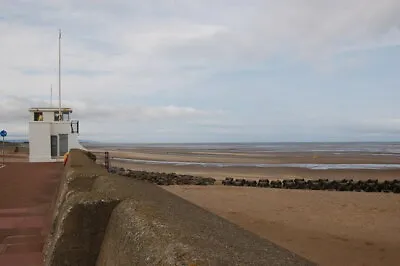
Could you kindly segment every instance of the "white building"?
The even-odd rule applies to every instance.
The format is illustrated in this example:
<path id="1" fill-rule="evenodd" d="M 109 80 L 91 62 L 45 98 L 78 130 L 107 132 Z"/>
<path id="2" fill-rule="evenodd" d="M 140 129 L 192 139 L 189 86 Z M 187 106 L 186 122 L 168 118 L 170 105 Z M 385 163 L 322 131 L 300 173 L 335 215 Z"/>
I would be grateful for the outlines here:
<path id="1" fill-rule="evenodd" d="M 31 117 L 29 123 L 29 162 L 55 162 L 63 160 L 63 155 L 71 149 L 76 148 L 86 150 L 83 146 L 81 146 L 78 140 L 79 130 L 79 121 L 70 119 L 70 114 L 73 112 L 71 108 L 61 108 L 62 116 L 61 122 L 59 118 L 59 108 L 46 108 L 30 108 Z"/>

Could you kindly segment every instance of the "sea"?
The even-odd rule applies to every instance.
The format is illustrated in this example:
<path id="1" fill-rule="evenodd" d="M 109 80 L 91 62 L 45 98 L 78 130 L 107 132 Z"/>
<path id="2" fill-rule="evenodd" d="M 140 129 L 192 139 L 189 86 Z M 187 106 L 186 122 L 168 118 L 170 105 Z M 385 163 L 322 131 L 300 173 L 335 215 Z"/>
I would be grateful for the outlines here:
<path id="1" fill-rule="evenodd" d="M 399 158 L 399 164 L 308 164 L 295 163 L 279 164 L 241 163 L 209 162 L 165 161 L 119 158 L 112 158 L 118 161 L 129 161 L 134 163 L 151 164 L 165 164 L 179 166 L 186 166 L 190 165 L 206 167 L 255 167 L 259 168 L 280 167 L 288 167 L 305 168 L 317 170 L 338 169 L 400 169 L 400 142 L 305 142 L 300 142 L 262 143 L 259 142 L 255 143 L 158 143 L 144 144 L 122 143 L 103 143 L 99 146 L 120 150 L 136 148 L 171 148 L 195 150 L 235 152 L 242 152 L 263 153 L 273 153 L 304 152 L 314 153 L 325 152 L 341 155 L 353 153 L 366 154 L 373 156 L 391 155 Z"/>
<path id="2" fill-rule="evenodd" d="M 400 154 L 400 142 L 272 142 L 256 142 L 252 143 L 105 143 L 91 144 L 91 146 L 95 146 L 110 147 L 120 149 L 145 148 L 175 148 L 193 150 L 222 150 L 227 152 L 232 151 L 245 152 L 247 151 L 269 153 L 284 152 L 321 152 L 344 153 L 352 153 L 356 152 L 361 153 L 366 153 L 386 155 L 393 155 Z"/>

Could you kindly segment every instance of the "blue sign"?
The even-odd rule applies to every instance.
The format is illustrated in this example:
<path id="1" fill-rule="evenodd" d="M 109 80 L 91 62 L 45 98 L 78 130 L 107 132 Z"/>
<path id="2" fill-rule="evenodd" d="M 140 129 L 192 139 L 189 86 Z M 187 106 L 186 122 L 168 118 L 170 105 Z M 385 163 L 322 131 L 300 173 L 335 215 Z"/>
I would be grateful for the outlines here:
<path id="1" fill-rule="evenodd" d="M 6 137 L 7 135 L 7 131 L 6 130 L 2 130 L 1 132 L 0 130 L 0 136 L 2 137 Z"/>

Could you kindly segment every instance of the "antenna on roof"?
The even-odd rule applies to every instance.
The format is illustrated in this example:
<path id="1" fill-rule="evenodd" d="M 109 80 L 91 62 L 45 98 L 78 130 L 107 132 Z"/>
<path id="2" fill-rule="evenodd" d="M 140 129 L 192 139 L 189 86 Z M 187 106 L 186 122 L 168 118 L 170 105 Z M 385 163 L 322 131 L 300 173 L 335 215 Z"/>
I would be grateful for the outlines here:
<path id="1" fill-rule="evenodd" d="M 51 89 L 50 102 L 50 107 L 54 106 L 53 105 L 52 102 L 53 94 L 52 83 L 51 85 Z"/>
<path id="2" fill-rule="evenodd" d="M 59 75 L 58 79 L 59 83 L 59 121 L 63 120 L 62 119 L 61 110 L 61 29 L 59 29 Z"/>

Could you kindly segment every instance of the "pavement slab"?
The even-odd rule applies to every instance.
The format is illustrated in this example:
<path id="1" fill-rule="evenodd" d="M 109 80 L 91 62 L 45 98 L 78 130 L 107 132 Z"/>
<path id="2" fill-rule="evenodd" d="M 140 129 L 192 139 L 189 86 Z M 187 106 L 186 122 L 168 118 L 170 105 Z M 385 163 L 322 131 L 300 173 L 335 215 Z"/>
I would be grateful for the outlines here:
<path id="1" fill-rule="evenodd" d="M 63 169 L 62 163 L 34 163 L 16 162 L 7 164 L 0 168 L 0 266 L 38 266 L 43 265 L 42 251 L 45 237 L 43 233 L 48 231 L 48 224 L 46 221 L 51 213 L 50 206 L 60 180 Z"/>

